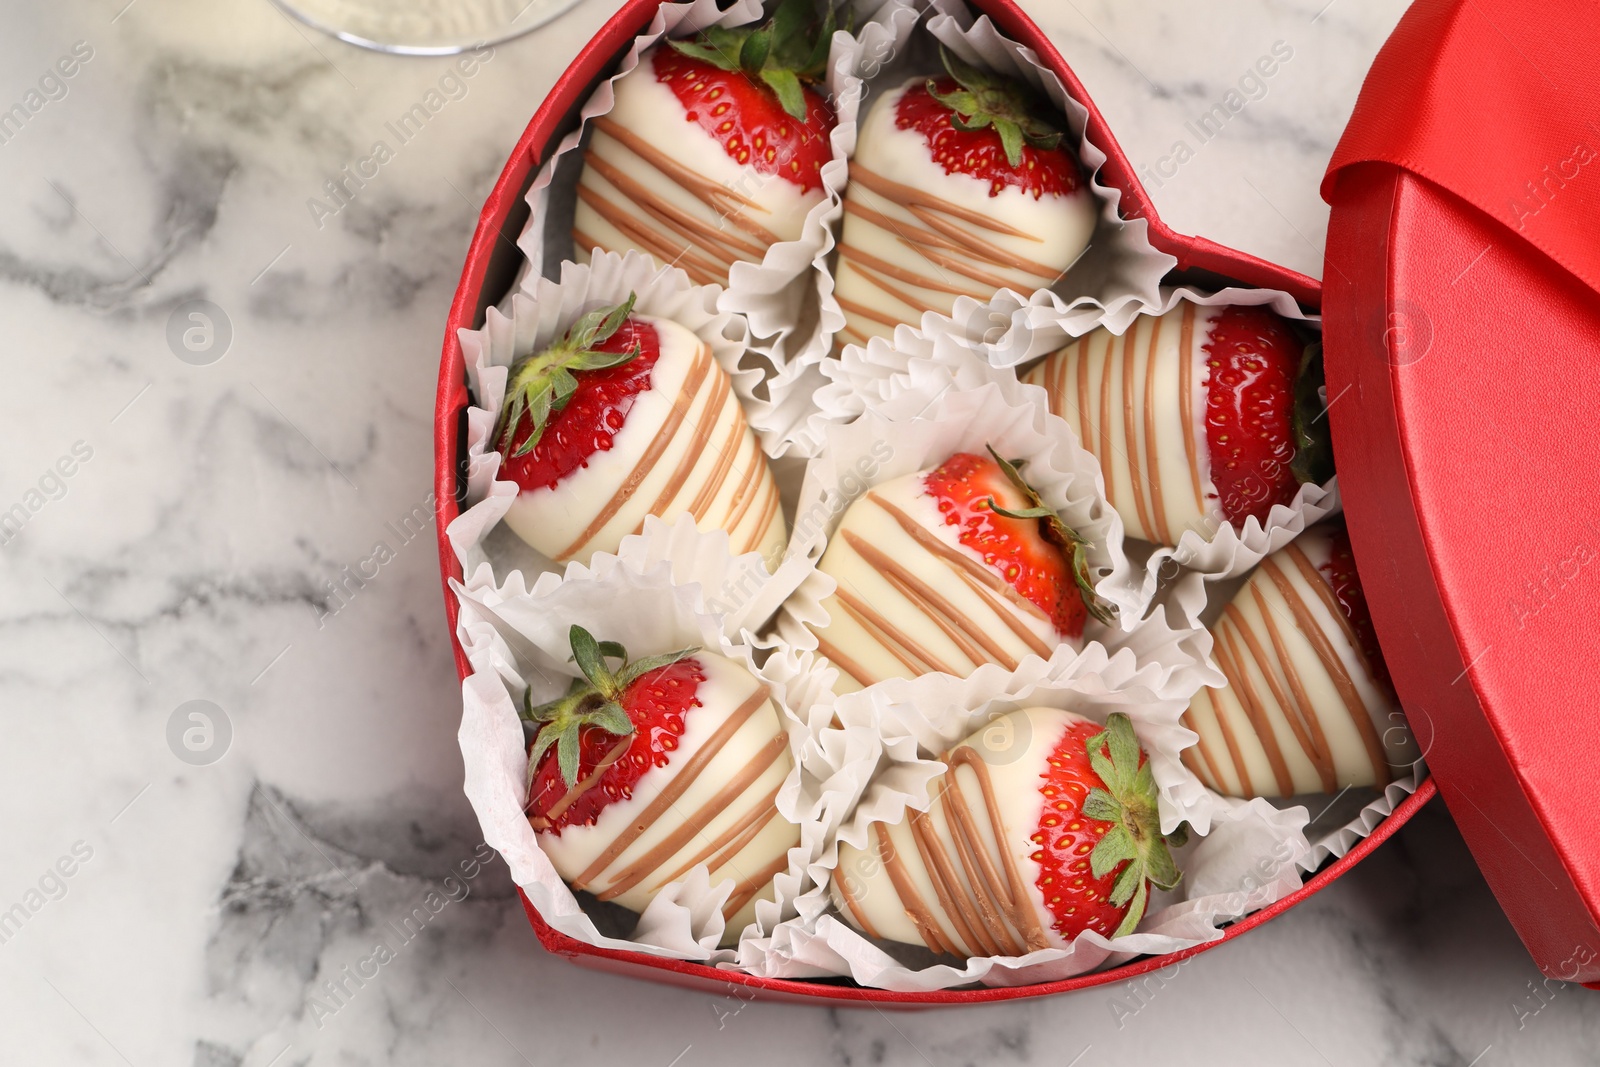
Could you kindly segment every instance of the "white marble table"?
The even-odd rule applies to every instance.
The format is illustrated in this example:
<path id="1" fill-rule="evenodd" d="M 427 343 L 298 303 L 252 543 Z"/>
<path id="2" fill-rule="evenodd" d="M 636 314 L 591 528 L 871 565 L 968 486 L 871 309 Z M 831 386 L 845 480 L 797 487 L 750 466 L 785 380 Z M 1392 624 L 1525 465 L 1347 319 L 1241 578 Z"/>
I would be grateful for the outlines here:
<path id="1" fill-rule="evenodd" d="M 0 22 L 0 109 L 39 89 L 43 105 L 0 146 L 0 318 L 5 324 L 0 512 L 22 503 L 28 520 L 0 546 L 1 910 L 23 905 L 0 945 L 0 1062 L 11 1064 L 237 1065 L 806 1064 L 1126 1063 L 1544 1065 L 1592 1058 L 1600 1012 L 1581 989 L 1532 998 L 1536 974 L 1437 805 L 1354 874 L 1285 918 L 1191 963 L 1143 1002 L 1125 988 L 998 1008 L 903 1015 L 740 1003 L 594 974 L 543 953 L 494 862 L 359 989 L 331 1002 L 321 987 L 371 955 L 379 936 L 472 854 L 479 837 L 458 785 L 457 702 L 431 536 L 410 533 L 429 519 L 432 393 L 442 322 L 479 203 L 537 100 L 614 4 L 592 0 L 533 36 L 503 46 L 338 215 L 318 219 L 307 204 L 341 168 L 369 155 L 389 123 L 439 84 L 447 64 L 365 54 L 295 27 L 263 0 L 108 0 L 47 5 L 8 0 Z M 1326 218 L 1315 187 L 1371 57 L 1403 7 L 1397 0 L 1256 0 L 1228 5 L 1132 0 L 1030 0 L 1152 181 L 1155 202 L 1174 224 L 1316 273 Z M 1279 41 L 1294 55 L 1221 134 L 1198 146 L 1186 128 Z M 168 342 L 172 309 L 199 298 L 222 308 L 232 332 L 185 362 Z M 220 708 L 232 737 L 212 736 L 210 766 L 180 761 L 186 701 Z M 1194 158 L 1163 162 L 1188 137 Z"/>

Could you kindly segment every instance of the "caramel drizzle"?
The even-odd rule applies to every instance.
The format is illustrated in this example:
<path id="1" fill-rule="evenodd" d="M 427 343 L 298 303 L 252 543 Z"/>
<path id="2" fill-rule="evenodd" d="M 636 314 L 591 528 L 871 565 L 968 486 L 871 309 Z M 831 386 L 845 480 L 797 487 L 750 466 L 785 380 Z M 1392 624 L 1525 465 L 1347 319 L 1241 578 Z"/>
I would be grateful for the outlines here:
<path id="1" fill-rule="evenodd" d="M 846 530 L 840 533 L 841 542 L 881 575 L 907 601 L 940 630 L 969 662 L 967 669 L 993 661 L 1013 670 L 1022 662 L 997 637 L 883 549 L 873 545 L 854 531 Z M 864 499 L 882 509 L 918 547 L 947 566 L 1027 651 L 1048 658 L 1053 648 L 1026 623 L 1024 616 L 1048 623 L 1046 614 L 980 561 L 949 545 L 898 507 L 872 491 Z M 835 603 L 911 676 L 935 672 L 961 674 L 963 669 L 944 660 L 855 593 L 840 585 L 831 596 Z M 825 629 L 817 634 L 819 651 L 863 687 L 883 679 L 824 638 Z"/>
<path id="2" fill-rule="evenodd" d="M 1264 621 L 1275 658 L 1269 658 L 1257 636 L 1234 604 L 1228 604 L 1225 613 L 1256 664 L 1303 754 L 1310 760 L 1325 793 L 1336 792 L 1336 772 L 1325 737 L 1305 691 L 1300 675 L 1295 671 L 1281 633 L 1269 615 L 1270 608 L 1259 586 L 1251 584 L 1249 591 Z M 1281 680 L 1274 664 L 1282 668 L 1285 679 Z M 1283 680 L 1289 682 L 1287 691 Z"/>
<path id="3" fill-rule="evenodd" d="M 701 387 L 712 371 L 713 363 L 709 347 L 701 343 L 689 371 L 683 387 L 651 443 L 613 495 L 575 541 L 553 557 L 560 562 L 572 559 L 605 528 L 631 499 L 652 472 L 698 399 Z M 697 459 L 709 441 L 713 420 L 703 418 L 693 425 L 693 438 L 685 454 L 688 459 Z M 663 493 L 645 513 L 659 515 L 670 501 L 671 493 Z M 726 380 L 726 375 L 718 375 L 719 379 Z"/>
<path id="4" fill-rule="evenodd" d="M 938 538 L 934 533 L 924 528 L 913 517 L 875 492 L 868 492 L 867 499 L 887 513 L 918 546 L 938 558 L 964 577 L 976 588 L 986 589 L 1000 596 L 1013 611 L 997 612 L 1017 636 L 1029 644 L 1033 651 L 1047 658 L 1052 648 L 1013 616 L 1018 612 L 1048 623 L 1049 617 L 1037 606 L 984 564 Z"/>
<path id="5" fill-rule="evenodd" d="M 818 644 L 818 651 L 858 685 L 862 687 L 872 683 L 872 676 L 861 664 L 843 652 L 825 638 L 825 631 L 819 631 L 815 634 Z"/>
<path id="6" fill-rule="evenodd" d="M 1122 357 L 1120 361 L 1115 359 L 1116 339 L 1112 339 L 1104 372 L 1109 379 L 1113 366 L 1119 370 L 1122 381 L 1123 406 L 1122 415 L 1122 435 L 1126 446 L 1132 493 L 1141 530 L 1156 535 L 1145 500 L 1146 493 L 1153 495 L 1158 491 L 1150 486 L 1149 479 L 1156 468 L 1154 451 L 1147 448 L 1141 465 L 1139 453 L 1139 441 L 1135 431 L 1137 417 L 1134 388 L 1139 324 L 1137 320 L 1123 335 Z M 1145 476 L 1140 478 L 1141 469 Z"/>
<path id="7" fill-rule="evenodd" d="M 834 876 L 834 884 L 839 896 L 859 927 L 868 937 L 877 938 L 881 936 L 869 919 L 850 887 L 850 879 L 837 871 Z M 874 824 L 872 829 L 875 833 L 878 827 Z"/>
<path id="8" fill-rule="evenodd" d="M 1221 701 L 1207 688 L 1201 692 L 1211 711 L 1212 717 L 1223 737 L 1224 745 L 1238 777 L 1241 793 L 1248 796 L 1256 795 L 1257 791 L 1252 782 L 1237 739 L 1234 734 Z M 1219 773 L 1215 780 L 1220 785 L 1222 779 Z M 1221 663 L 1221 656 L 1218 652 L 1219 667 Z"/>
<path id="9" fill-rule="evenodd" d="M 835 599 L 856 622 L 913 676 L 928 673 L 957 673 L 954 667 L 943 662 L 909 635 L 895 626 L 880 613 L 841 586 L 834 593 Z"/>
<path id="10" fill-rule="evenodd" d="M 543 815 L 530 816 L 529 821 L 536 831 L 547 829 L 582 795 L 595 785 L 604 772 L 626 753 L 632 741 L 631 736 L 624 736 L 619 739 L 585 778 L 571 786 L 563 796 Z"/>
<path id="11" fill-rule="evenodd" d="M 1382 743 L 1371 720 L 1369 711 L 1344 663 L 1304 601 L 1275 560 L 1270 558 L 1261 565 L 1263 570 L 1290 606 L 1299 627 L 1313 647 L 1324 669 L 1332 681 L 1366 749 L 1373 768 L 1376 783 L 1380 788 L 1388 784 L 1391 778 Z M 1303 565 L 1310 569 L 1310 576 L 1303 575 L 1315 590 L 1326 589 L 1326 581 L 1301 554 Z M 1335 603 L 1331 613 L 1336 620 L 1344 620 Z M 1327 600 L 1333 599 L 1329 590 Z M 1351 648 L 1359 649 L 1353 642 Z"/>
<path id="12" fill-rule="evenodd" d="M 1280 794 L 1291 795 L 1295 787 L 1266 705 L 1247 672 L 1241 642 L 1263 678 L 1298 747 L 1312 766 L 1325 793 L 1337 791 L 1338 771 L 1319 713 L 1292 658 L 1285 637 L 1261 586 L 1253 579 L 1248 585 L 1271 647 L 1270 655 L 1236 605 L 1230 604 L 1215 629 L 1217 660 L 1254 731 L 1271 768 Z M 1378 786 L 1386 786 L 1391 778 L 1381 742 L 1368 710 L 1345 665 L 1299 590 L 1274 558 L 1267 559 L 1259 571 L 1274 587 L 1294 616 L 1297 629 L 1310 644 L 1362 740 Z M 1339 610 L 1326 580 L 1297 546 L 1290 545 L 1287 552 L 1304 582 L 1314 588 L 1326 611 L 1337 620 L 1352 649 L 1361 654 L 1352 629 Z M 1246 793 L 1254 793 L 1221 703 L 1212 698 L 1212 709 Z"/>
<path id="13" fill-rule="evenodd" d="M 701 284 L 725 282 L 733 261 L 759 262 L 779 237 L 750 214 L 769 210 L 754 200 L 691 170 L 607 115 L 592 119 L 598 135 L 585 155 L 585 177 L 592 171 L 638 208 L 638 213 L 611 199 L 593 183 L 580 179 L 578 194 L 580 199 L 633 243 L 661 261 L 684 269 Z M 606 157 L 604 136 L 616 143 L 701 202 L 718 221 L 710 223 L 657 194 L 646 183 L 630 176 L 627 168 Z M 573 237 L 582 250 L 604 246 L 574 226 Z"/>
<path id="14" fill-rule="evenodd" d="M 787 737 L 780 731 L 719 791 L 690 817 L 648 851 L 612 876 L 606 888 L 596 893 L 597 898 L 604 901 L 611 900 L 634 888 L 678 854 L 714 820 L 743 797 L 750 785 L 769 770 L 787 750 Z"/>
<path id="15" fill-rule="evenodd" d="M 1002 664 L 1009 670 L 1014 670 L 1020 662 L 978 627 L 972 625 L 949 600 L 921 580 L 911 571 L 852 531 L 843 531 L 842 539 L 871 566 L 878 570 L 887 581 L 938 626 L 974 665 L 990 661 Z"/>
<path id="16" fill-rule="evenodd" d="M 1233 632 L 1237 627 L 1224 624 L 1216 628 L 1217 645 L 1216 650 L 1220 665 L 1251 726 L 1269 764 L 1280 795 L 1288 796 L 1295 793 L 1293 779 L 1268 713 L 1244 667 Z"/>
<path id="17" fill-rule="evenodd" d="M 742 883 L 736 886 L 728 901 L 722 909 L 724 919 L 730 918 L 739 911 L 777 876 L 788 868 L 788 860 L 786 855 L 780 857 L 769 865 L 748 878 Z"/>
<path id="18" fill-rule="evenodd" d="M 607 846 L 590 865 L 571 881 L 573 889 L 586 889 L 598 878 L 632 845 L 663 817 L 694 783 L 731 738 L 770 697 L 766 684 L 759 684 L 756 690 L 722 723 L 711 737 L 684 764 L 658 795 Z M 704 806 L 684 823 L 695 828 L 696 832 L 703 829 L 717 813 Z M 759 774 L 745 782 L 746 787 Z M 618 876 L 626 877 L 626 870 Z"/>
<path id="19" fill-rule="evenodd" d="M 708 872 L 715 872 L 732 861 L 779 813 L 773 805 L 782 787 L 781 782 L 721 835 L 669 874 L 659 880 L 666 885 L 680 878 L 699 863 L 706 863 Z"/>
<path id="20" fill-rule="evenodd" d="M 892 235 L 899 243 L 917 252 L 934 270 L 934 275 L 909 269 L 885 261 L 850 243 L 838 244 L 840 259 L 849 262 L 864 281 L 917 313 L 946 311 L 952 300 L 939 307 L 893 283 L 898 282 L 930 293 L 986 299 L 1002 287 L 1029 292 L 1054 281 L 1061 274 L 1056 268 L 1001 249 L 977 231 L 1038 242 L 1041 238 L 933 194 L 886 178 L 856 164 L 851 169 L 851 192 L 844 200 L 844 213 Z M 903 321 L 880 312 L 868 312 L 862 303 L 838 301 L 847 314 L 892 327 Z M 868 193 L 903 210 L 911 219 L 898 219 L 865 203 L 862 194 Z M 867 333 L 851 323 L 846 329 L 864 340 Z"/>
<path id="21" fill-rule="evenodd" d="M 1151 332 L 1146 357 L 1143 411 L 1143 431 L 1146 466 L 1149 472 L 1154 531 L 1161 544 L 1172 543 L 1171 533 L 1167 523 L 1154 418 L 1158 348 L 1164 319 L 1156 315 L 1150 322 Z M 1179 396 L 1180 405 L 1185 402 L 1181 392 Z"/>
<path id="22" fill-rule="evenodd" d="M 1182 311 L 1179 346 L 1179 397 L 1184 445 L 1199 515 L 1207 514 L 1204 486 L 1199 470 L 1198 443 L 1194 425 L 1194 404 L 1193 363 L 1200 356 L 1195 348 L 1195 305 L 1185 300 Z"/>
<path id="23" fill-rule="evenodd" d="M 937 801 L 957 855 L 952 859 L 929 812 L 909 812 L 908 827 L 937 901 L 932 905 L 919 893 L 908 869 L 880 824 L 872 826 L 872 842 L 910 921 L 932 951 L 963 955 L 1020 955 L 1048 946 L 1044 929 L 1028 897 L 1028 888 L 1006 843 L 1006 830 L 987 765 L 973 748 L 963 745 L 949 753 Z M 956 770 L 968 766 L 977 781 L 999 859 L 991 855 Z"/>

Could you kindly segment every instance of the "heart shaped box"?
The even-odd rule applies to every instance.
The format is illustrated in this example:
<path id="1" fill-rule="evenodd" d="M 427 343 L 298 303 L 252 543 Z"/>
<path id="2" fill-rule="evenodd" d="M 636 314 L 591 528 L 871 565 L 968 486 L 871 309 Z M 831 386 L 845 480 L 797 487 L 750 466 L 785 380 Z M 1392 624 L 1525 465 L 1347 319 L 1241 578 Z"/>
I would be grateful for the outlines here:
<path id="1" fill-rule="evenodd" d="M 515 244 L 529 216 L 524 196 L 541 162 L 578 123 L 582 105 L 651 19 L 661 0 L 627 0 L 563 73 L 529 123 L 483 207 L 446 326 L 435 412 L 435 489 L 447 619 L 454 636 L 458 609 L 447 583 L 462 574 L 443 531 L 460 512 L 466 450 L 465 413 L 469 403 L 463 358 L 456 331 L 481 327 L 486 309 L 511 287 L 522 257 Z M 1366 838 L 1308 879 L 1299 890 L 1227 927 L 1218 940 L 1165 956 L 1138 959 L 1114 968 L 1059 981 L 1024 986 L 907 993 L 861 988 L 837 979 L 819 982 L 764 979 L 694 963 L 600 948 L 580 942 L 551 929 L 523 896 L 527 917 L 544 947 L 581 965 L 721 993 L 738 986 L 740 997 L 818 1003 L 890 1003 L 903 1006 L 983 1003 L 1046 995 L 1125 981 L 1164 968 L 1242 935 L 1328 885 L 1387 839 L 1436 793 L 1430 777 Z M 1121 190 L 1124 217 L 1148 219 L 1150 243 L 1177 258 L 1179 269 L 1167 280 L 1209 286 L 1231 283 L 1284 290 L 1312 310 L 1321 309 L 1322 287 L 1315 279 L 1200 237 L 1184 235 L 1164 226 L 1107 124 L 1080 82 L 1047 37 L 1012 0 L 968 0 L 975 11 L 988 16 L 1004 34 L 1032 49 L 1060 78 L 1068 93 L 1087 109 L 1089 135 L 1108 157 L 1101 170 L 1104 182 Z M 458 673 L 464 678 L 471 672 L 464 653 L 452 637 Z"/>

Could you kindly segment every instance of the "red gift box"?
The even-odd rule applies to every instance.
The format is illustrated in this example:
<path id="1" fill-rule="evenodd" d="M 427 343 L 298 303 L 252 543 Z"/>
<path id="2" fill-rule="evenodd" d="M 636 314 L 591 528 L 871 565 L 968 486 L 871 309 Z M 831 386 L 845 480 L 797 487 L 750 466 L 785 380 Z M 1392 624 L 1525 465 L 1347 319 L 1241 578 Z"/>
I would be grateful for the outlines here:
<path id="1" fill-rule="evenodd" d="M 1579 64 L 1600 52 L 1600 26 L 1591 24 L 1587 51 L 1565 27 L 1513 0 L 1423 0 L 1406 16 L 1374 68 L 1324 189 L 1335 207 L 1328 248 L 1325 346 L 1332 426 L 1351 533 L 1386 658 L 1453 813 L 1513 921 L 1546 972 L 1569 981 L 1600 979 L 1600 936 L 1593 921 L 1600 865 L 1580 853 L 1600 798 L 1582 788 L 1582 744 L 1600 721 L 1562 712 L 1559 738 L 1542 729 L 1552 705 L 1588 709 L 1600 702 L 1600 687 L 1550 669 L 1600 645 L 1581 587 L 1599 566 L 1531 600 L 1499 546 L 1565 571 L 1576 543 L 1600 558 L 1600 505 L 1528 493 L 1527 456 L 1558 458 L 1572 471 L 1595 470 L 1597 447 L 1582 435 L 1584 386 L 1600 382 L 1600 300 L 1591 287 L 1600 274 L 1600 244 L 1571 240 L 1573 218 L 1595 219 L 1600 198 L 1558 169 L 1573 153 L 1557 134 L 1582 122 Z M 661 0 L 628 0 L 563 73 L 526 128 L 483 208 L 446 326 L 435 417 L 436 491 L 447 619 L 454 635 L 458 609 L 447 582 L 462 573 L 443 531 L 459 513 L 468 397 L 458 330 L 481 327 L 485 309 L 510 288 L 521 257 L 515 245 L 529 214 L 523 198 L 539 166 L 577 121 L 581 105 L 651 19 Z M 552 930 L 523 897 L 529 920 L 544 947 L 585 966 L 720 992 L 733 983 L 764 999 L 922 1004 L 977 1003 L 1036 996 L 1125 981 L 1236 938 L 1323 888 L 1383 842 L 1435 794 L 1430 777 L 1366 838 L 1285 898 L 1227 927 L 1216 942 L 1086 975 L 1032 986 L 905 993 L 861 988 L 847 982 L 774 980 L 586 944 Z M 1088 111 L 1088 136 L 1107 153 L 1101 179 L 1122 191 L 1123 215 L 1148 219 L 1150 243 L 1177 258 L 1179 268 L 1288 292 L 1312 310 L 1322 307 L 1324 287 L 1312 278 L 1163 225 L 1101 114 L 1047 36 L 1010 0 L 968 0 L 1011 38 L 1031 48 Z M 1522 94 L 1500 100 L 1495 79 L 1516 79 L 1513 48 L 1490 17 L 1503 19 L 1519 44 L 1535 28 L 1546 30 L 1540 50 L 1572 97 L 1564 109 L 1554 88 L 1541 105 L 1523 70 Z M 1506 371 L 1507 338 L 1538 337 L 1537 355 L 1579 386 L 1559 399 Z M 1526 200 L 1531 216 L 1495 219 L 1489 204 L 1523 174 L 1536 181 L 1547 161 L 1566 184 L 1559 197 Z M 1457 290 L 1444 264 L 1465 241 L 1488 249 Z M 1482 484 L 1508 505 L 1489 509 L 1462 487 Z M 1509 617 L 1506 604 L 1525 601 L 1534 622 Z M 1534 418 L 1549 408 L 1575 410 L 1565 421 Z M 1525 450 L 1503 448 L 1496 434 L 1518 434 Z M 1600 148 L 1600 125 L 1574 135 Z M 1536 122 L 1542 114 L 1574 120 L 1547 128 Z M 457 670 L 464 679 L 471 668 L 455 643 Z M 1600 157 L 1587 178 L 1600 190 Z M 1537 385 L 1558 381 L 1541 365 Z"/>
<path id="2" fill-rule="evenodd" d="M 1531 2 L 1432 0 L 1414 6 L 1375 63 L 1322 189 L 1333 209 L 1326 255 L 1325 342 L 1332 434 L 1350 533 L 1385 659 L 1450 810 L 1496 896 L 1544 973 L 1565 981 L 1600 981 L 1600 854 L 1594 846 L 1600 799 L 1587 770 L 1600 746 L 1600 686 L 1588 662 L 1600 646 L 1600 620 L 1593 605 L 1600 554 L 1600 499 L 1585 493 L 1600 469 L 1600 440 L 1590 430 L 1600 379 L 1600 124 L 1589 72 L 1600 51 L 1600 12 L 1591 4 L 1569 21 Z"/>

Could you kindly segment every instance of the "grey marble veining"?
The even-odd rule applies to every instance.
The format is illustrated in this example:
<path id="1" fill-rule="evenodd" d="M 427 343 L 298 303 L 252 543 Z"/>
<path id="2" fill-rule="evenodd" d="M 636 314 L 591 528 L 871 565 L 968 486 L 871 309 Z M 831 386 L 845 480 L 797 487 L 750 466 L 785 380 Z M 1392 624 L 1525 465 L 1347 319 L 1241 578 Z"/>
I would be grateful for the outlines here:
<path id="1" fill-rule="evenodd" d="M 596 974 L 542 953 L 524 922 L 502 863 L 481 859 L 454 738 L 458 701 L 430 535 L 430 416 L 441 327 L 479 204 L 538 99 L 614 5 L 591 0 L 536 34 L 499 47 L 404 144 L 388 127 L 442 82 L 450 63 L 360 53 L 290 23 L 264 0 L 146 0 L 36 5 L 10 0 L 0 20 L 0 110 L 38 90 L 43 105 L 0 144 L 0 320 L 6 325 L 0 415 L 0 513 L 21 504 L 27 521 L 0 536 L 1 912 L 22 905 L 0 942 L 0 1063 L 239 1067 L 353 1064 L 758 1063 L 1091 1065 L 1105 1063 L 1548 1065 L 1592 1060 L 1600 1014 L 1582 989 L 1545 989 L 1437 806 L 1346 879 L 1285 917 L 1148 985 L 986 1009 L 903 1014 L 744 1003 Z M 1395 0 L 1279 0 L 1181 5 L 1150 0 L 1033 0 L 1027 3 L 1086 81 L 1172 224 L 1317 274 L 1326 217 L 1315 187 L 1370 59 L 1402 9 Z M 1280 41 L 1294 52 L 1203 145 L 1190 128 Z M 382 141 L 392 150 L 346 208 L 318 211 L 325 187 Z M 180 305 L 199 299 L 219 307 L 230 329 L 185 349 Z M 197 700 L 217 731 L 181 751 Z M 1193 156 L 1175 166 L 1173 146 L 1188 138 Z"/>

